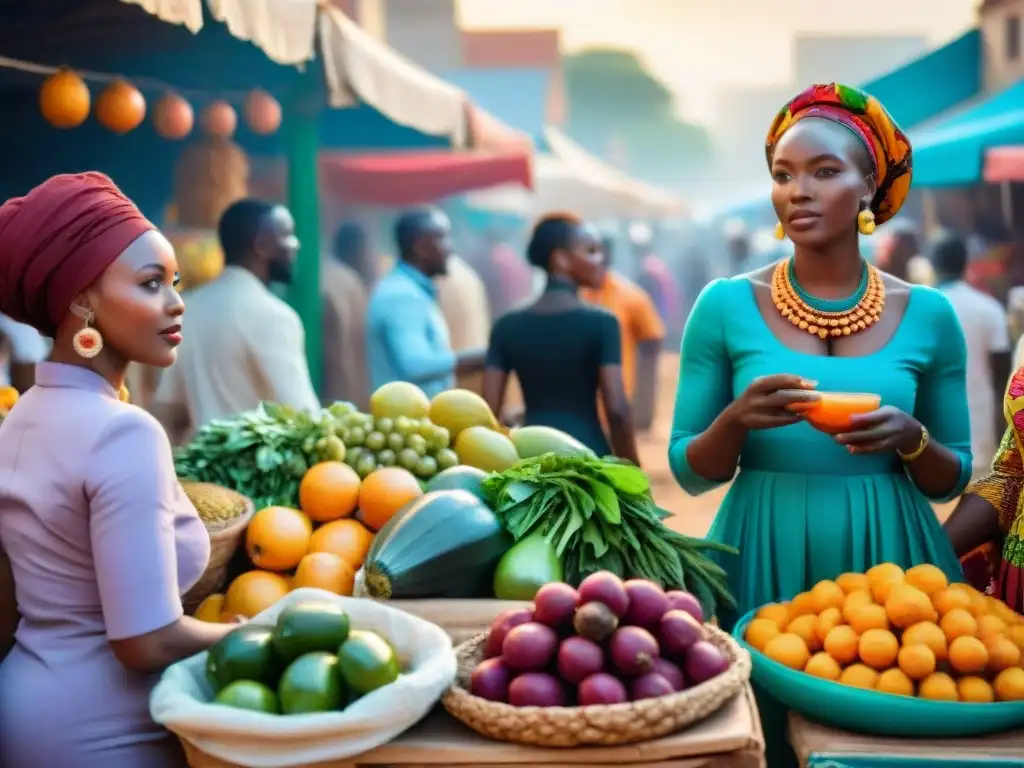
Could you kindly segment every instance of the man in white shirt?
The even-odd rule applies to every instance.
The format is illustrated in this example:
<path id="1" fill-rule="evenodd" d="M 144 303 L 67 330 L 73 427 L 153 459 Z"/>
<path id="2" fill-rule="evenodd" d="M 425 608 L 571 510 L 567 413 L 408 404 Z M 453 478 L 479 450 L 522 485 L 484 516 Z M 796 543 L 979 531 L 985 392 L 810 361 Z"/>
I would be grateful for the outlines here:
<path id="1" fill-rule="evenodd" d="M 1003 394 L 1010 371 L 1011 353 L 1007 314 L 998 301 L 971 286 L 963 280 L 968 260 L 967 246 L 961 238 L 947 234 L 935 243 L 932 252 L 932 262 L 938 288 L 948 297 L 957 314 L 965 333 L 967 344 L 967 392 L 970 415 L 971 441 L 975 472 L 987 471 L 1006 426 L 1002 408 Z"/>
<path id="2" fill-rule="evenodd" d="M 19 323 L 0 313 L 0 386 L 13 386 L 22 393 L 34 384 L 34 365 L 45 359 L 49 352 L 49 343 L 32 327 Z"/>
<path id="3" fill-rule="evenodd" d="M 220 220 L 218 232 L 225 259 L 225 271 L 216 279 L 186 294 L 185 339 L 174 366 L 165 372 L 153 397 L 153 410 L 175 442 L 179 442 L 207 422 L 254 408 L 264 399 L 303 410 L 319 409 L 319 400 L 312 385 L 305 353 L 304 329 L 296 312 L 269 290 L 269 283 L 288 283 L 299 246 L 291 214 L 285 207 L 247 198 L 230 205 Z"/>

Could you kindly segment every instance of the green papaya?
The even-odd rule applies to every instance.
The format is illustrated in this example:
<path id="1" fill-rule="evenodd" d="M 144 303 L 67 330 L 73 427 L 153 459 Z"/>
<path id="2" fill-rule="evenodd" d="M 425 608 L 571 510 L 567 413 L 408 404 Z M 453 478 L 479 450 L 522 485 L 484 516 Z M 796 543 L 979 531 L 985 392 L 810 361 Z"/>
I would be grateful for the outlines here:
<path id="1" fill-rule="evenodd" d="M 494 574 L 493 586 L 494 596 L 502 600 L 533 600 L 536 593 L 544 584 L 563 581 L 563 565 L 556 553 L 554 545 L 545 538 L 543 534 L 538 531 L 517 542 L 500 560 Z"/>
<path id="2" fill-rule="evenodd" d="M 594 452 L 571 436 L 557 429 L 544 426 L 525 426 L 511 430 L 509 436 L 521 460 L 531 458 L 548 453 L 554 453 L 565 456 L 584 456 L 595 457 Z"/>

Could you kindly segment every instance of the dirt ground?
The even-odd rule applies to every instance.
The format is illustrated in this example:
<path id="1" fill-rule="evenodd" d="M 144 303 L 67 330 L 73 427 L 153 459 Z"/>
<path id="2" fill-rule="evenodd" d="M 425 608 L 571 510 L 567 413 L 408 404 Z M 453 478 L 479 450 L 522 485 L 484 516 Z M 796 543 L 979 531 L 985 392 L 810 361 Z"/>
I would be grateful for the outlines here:
<path id="1" fill-rule="evenodd" d="M 667 449 L 670 431 L 678 371 L 678 356 L 666 354 L 662 358 L 659 372 L 658 395 L 653 426 L 650 432 L 641 435 L 639 449 L 642 466 L 651 478 L 654 497 L 660 505 L 674 514 L 667 522 L 672 528 L 688 535 L 702 536 L 706 534 L 728 487 L 722 487 L 697 497 L 690 496 L 677 485 L 668 466 Z M 943 520 L 952 510 L 955 503 L 936 505 L 936 514 Z"/>

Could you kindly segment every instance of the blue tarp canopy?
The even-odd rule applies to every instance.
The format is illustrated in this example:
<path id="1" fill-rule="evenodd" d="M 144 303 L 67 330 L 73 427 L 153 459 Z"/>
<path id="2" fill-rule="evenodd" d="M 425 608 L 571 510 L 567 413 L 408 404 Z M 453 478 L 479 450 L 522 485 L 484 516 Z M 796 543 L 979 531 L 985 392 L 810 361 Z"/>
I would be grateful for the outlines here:
<path id="1" fill-rule="evenodd" d="M 914 184 L 929 187 L 973 184 L 981 181 L 985 151 L 991 148 L 1004 145 L 1024 143 L 1024 80 L 969 107 L 939 122 L 911 134 L 910 138 L 914 149 Z"/>

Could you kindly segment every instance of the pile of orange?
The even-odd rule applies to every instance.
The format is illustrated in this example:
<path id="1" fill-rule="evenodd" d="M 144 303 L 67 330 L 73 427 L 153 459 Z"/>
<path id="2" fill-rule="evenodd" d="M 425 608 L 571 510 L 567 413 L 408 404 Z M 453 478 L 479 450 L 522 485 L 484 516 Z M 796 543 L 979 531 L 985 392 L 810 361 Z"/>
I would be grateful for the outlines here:
<path id="1" fill-rule="evenodd" d="M 873 567 L 865 573 L 844 573 L 833 581 L 824 579 L 786 603 L 767 604 L 758 610 L 744 632 L 747 643 L 778 663 L 814 676 L 855 687 L 932 700 L 969 702 L 1024 701 L 1024 618 L 1001 602 L 965 584 L 949 584 L 943 572 L 933 565 L 921 565 L 905 570 L 890 562 Z"/>
<path id="2" fill-rule="evenodd" d="M 207 620 L 230 620 L 237 616 L 251 617 L 274 604 L 292 589 L 314 587 L 342 595 L 352 595 L 356 571 L 364 564 L 375 534 L 404 505 L 422 495 L 423 490 L 414 475 L 399 467 L 381 467 L 361 480 L 356 471 L 342 462 L 328 461 L 314 465 L 303 477 L 299 490 L 299 509 L 276 506 L 258 510 L 249 523 L 245 538 L 246 552 L 256 569 L 242 574 L 231 583 L 224 594 L 211 595 L 197 610 L 195 616 Z"/>

